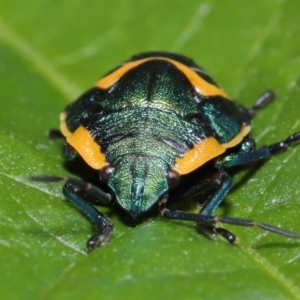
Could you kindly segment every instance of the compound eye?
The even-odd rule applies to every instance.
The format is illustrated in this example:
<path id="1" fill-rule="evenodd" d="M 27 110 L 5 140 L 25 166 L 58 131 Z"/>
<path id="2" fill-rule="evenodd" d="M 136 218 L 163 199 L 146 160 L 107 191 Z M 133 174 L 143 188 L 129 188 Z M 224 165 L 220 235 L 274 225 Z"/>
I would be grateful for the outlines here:
<path id="1" fill-rule="evenodd" d="M 101 181 L 103 182 L 107 182 L 114 171 L 114 168 L 112 166 L 108 165 L 109 166 L 106 166 L 100 170 L 99 175 Z"/>
<path id="2" fill-rule="evenodd" d="M 167 172 L 167 179 L 169 187 L 169 188 L 173 188 L 177 187 L 180 181 L 180 175 L 176 172 L 173 170 L 169 169 Z"/>

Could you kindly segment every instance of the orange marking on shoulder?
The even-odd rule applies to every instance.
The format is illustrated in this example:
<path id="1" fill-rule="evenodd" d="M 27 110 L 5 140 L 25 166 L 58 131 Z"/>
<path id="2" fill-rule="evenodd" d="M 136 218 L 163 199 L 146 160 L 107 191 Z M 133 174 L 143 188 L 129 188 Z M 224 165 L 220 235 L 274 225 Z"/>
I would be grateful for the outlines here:
<path id="1" fill-rule="evenodd" d="M 183 64 L 172 59 L 167 58 L 163 57 L 151 57 L 147 58 L 138 60 L 126 63 L 110 74 L 100 79 L 96 84 L 97 87 L 104 89 L 106 89 L 110 87 L 129 71 L 133 68 L 138 66 L 147 61 L 154 60 L 162 60 L 170 62 L 186 76 L 194 86 L 199 93 L 204 96 L 218 96 L 216 95 L 222 96 L 228 99 L 230 99 L 226 93 L 220 88 L 208 82 L 199 76 L 194 70 Z"/>
<path id="2" fill-rule="evenodd" d="M 208 161 L 224 153 L 226 149 L 222 145 L 218 143 L 216 139 L 212 137 L 209 137 L 195 145 L 192 149 L 185 153 L 185 155 L 181 158 L 175 158 L 175 166 L 172 168 L 180 174 L 180 175 L 187 174 L 195 170 Z"/>
<path id="3" fill-rule="evenodd" d="M 101 151 L 101 147 L 95 141 L 87 129 L 81 126 L 76 129 L 74 133 L 66 137 L 67 142 L 75 149 L 89 166 L 93 168 L 98 170 L 103 168 L 104 166 L 108 165 L 105 154 Z"/>
<path id="4" fill-rule="evenodd" d="M 217 140 L 213 137 L 209 137 L 201 141 L 197 144 L 190 150 L 181 158 L 176 157 L 175 162 L 175 166 L 172 168 L 180 174 L 180 175 L 187 174 L 197 169 L 204 164 L 214 158 L 224 153 L 227 149 L 235 146 L 239 144 L 242 140 L 250 131 L 251 127 L 247 125 L 244 125 L 240 132 L 231 140 L 227 143 L 219 144 Z"/>

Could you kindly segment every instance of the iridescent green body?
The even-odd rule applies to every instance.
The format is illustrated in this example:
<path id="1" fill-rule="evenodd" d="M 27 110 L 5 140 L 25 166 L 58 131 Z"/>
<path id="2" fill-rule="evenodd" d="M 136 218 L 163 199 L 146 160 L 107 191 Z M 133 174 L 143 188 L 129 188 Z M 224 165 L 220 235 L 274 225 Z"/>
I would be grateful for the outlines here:
<path id="1" fill-rule="evenodd" d="M 65 112 L 67 116 L 65 121 L 69 130 L 73 132 L 80 126 L 85 127 L 104 153 L 107 162 L 114 167 L 114 172 L 108 182 L 108 186 L 113 190 L 119 204 L 126 210 L 133 214 L 137 214 L 146 211 L 162 197 L 167 197 L 169 188 L 166 176 L 166 171 L 174 167 L 176 157 L 182 157 L 192 148 L 209 137 L 213 137 L 220 144 L 227 143 L 240 133 L 243 126 L 250 123 L 249 111 L 219 94 L 208 96 L 204 96 L 195 88 L 186 74 L 179 70 L 172 62 L 161 59 L 150 59 L 132 68 L 116 82 L 106 89 L 96 86 L 86 93 L 74 103 L 68 106 Z M 199 76 L 201 76 L 218 90 L 218 86 L 214 82 L 205 72 L 191 61 L 180 56 L 173 56 L 182 63 L 194 68 Z M 138 60 L 154 56 L 152 54 L 147 56 L 138 56 L 133 59 Z M 162 53 L 156 53 L 157 58 L 170 57 Z"/>

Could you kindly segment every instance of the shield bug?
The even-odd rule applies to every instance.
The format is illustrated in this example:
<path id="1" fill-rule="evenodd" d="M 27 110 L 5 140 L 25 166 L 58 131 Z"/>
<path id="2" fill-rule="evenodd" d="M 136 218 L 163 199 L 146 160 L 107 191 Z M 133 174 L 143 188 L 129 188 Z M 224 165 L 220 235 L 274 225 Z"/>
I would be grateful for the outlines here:
<path id="1" fill-rule="evenodd" d="M 294 238 L 300 238 L 300 235 L 266 224 L 244 219 L 213 216 L 214 212 L 232 187 L 232 179 L 227 170 L 231 168 L 266 160 L 274 154 L 285 151 L 291 144 L 300 141 L 300 131 L 277 143 L 256 149 L 254 140 L 250 134 L 251 122 L 257 111 L 275 98 L 273 92 L 269 91 L 260 96 L 251 108 L 247 108 L 231 100 L 207 73 L 190 59 L 180 55 L 162 52 L 151 52 L 137 55 L 103 76 L 94 86 L 66 108 L 60 115 L 60 131 L 51 131 L 54 135 L 60 134 L 65 140 L 64 154 L 69 161 L 79 156 L 89 168 L 99 171 L 99 181 L 108 187 L 106 191 L 96 184 L 91 184 L 79 179 L 45 176 L 32 177 L 33 180 L 49 182 L 64 180 L 63 194 L 95 224 L 97 233 L 86 242 L 89 251 L 108 242 L 113 229 L 113 224 L 107 216 L 95 208 L 93 204 L 116 204 L 134 217 L 141 215 L 154 207 L 158 208 L 161 216 L 171 219 L 194 221 L 199 229 L 212 236 L 219 234 L 232 244 L 235 240 L 235 235 L 226 229 L 214 226 L 217 222 L 245 226 L 256 226 L 268 231 Z M 210 192 L 198 213 L 171 210 L 167 204 L 169 199 L 195 197 L 202 198 L 200 194 Z"/>

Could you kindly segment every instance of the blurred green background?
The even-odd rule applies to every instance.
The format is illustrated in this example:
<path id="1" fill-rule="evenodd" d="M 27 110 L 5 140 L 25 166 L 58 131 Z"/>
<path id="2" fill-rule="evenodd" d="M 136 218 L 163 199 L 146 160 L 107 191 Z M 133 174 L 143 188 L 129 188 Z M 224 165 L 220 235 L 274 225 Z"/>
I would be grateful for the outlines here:
<path id="1" fill-rule="evenodd" d="M 124 222 L 120 213 L 107 209 L 115 224 L 114 236 L 109 244 L 87 256 L 85 252 L 85 242 L 94 231 L 92 225 L 65 200 L 61 192 L 61 184 L 41 184 L 30 182 L 27 176 L 43 174 L 65 175 L 70 174 L 64 167 L 60 141 L 48 141 L 47 130 L 58 127 L 58 113 L 71 101 L 96 82 L 99 77 L 134 54 L 145 51 L 162 50 L 177 52 L 193 58 L 200 65 L 205 68 L 232 97 L 247 106 L 251 106 L 257 96 L 267 89 L 275 89 L 279 99 L 261 112 L 254 120 L 253 131 L 259 145 L 275 142 L 300 129 L 300 101 L 299 80 L 300 60 L 299 15 L 300 5 L 298 1 L 248 1 L 236 0 L 142 1 L 124 0 L 98 1 L 92 0 L 36 1 L 1 0 L 0 7 L 0 183 L 1 188 L 0 221 L 0 299 L 133 299 L 300 299 L 300 242 L 250 228 L 227 227 L 239 237 L 237 246 L 231 247 L 221 239 L 212 241 L 196 232 L 192 224 L 155 218 L 133 227 Z M 261 168 L 254 170 L 248 180 L 241 181 L 248 173 L 242 172 L 235 177 L 236 186 L 226 199 L 227 206 L 217 210 L 217 214 L 252 218 L 300 232 L 299 211 L 300 147 L 294 147 L 285 153 L 274 157 Z"/>

